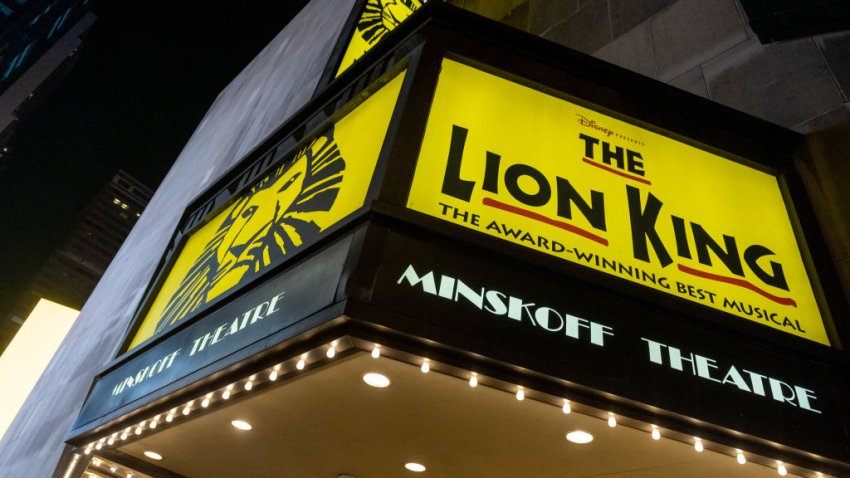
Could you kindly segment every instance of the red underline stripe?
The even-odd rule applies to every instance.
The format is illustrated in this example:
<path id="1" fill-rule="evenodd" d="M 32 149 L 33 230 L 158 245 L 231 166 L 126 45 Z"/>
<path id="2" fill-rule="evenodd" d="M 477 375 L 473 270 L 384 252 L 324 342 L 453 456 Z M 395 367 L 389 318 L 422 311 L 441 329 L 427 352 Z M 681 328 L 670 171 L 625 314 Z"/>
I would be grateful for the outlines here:
<path id="1" fill-rule="evenodd" d="M 646 179 L 631 175 L 617 170 L 596 162 L 585 157 L 583 161 L 588 164 L 620 176 L 642 183 L 647 185 L 651 185 L 651 181 Z"/>
<path id="2" fill-rule="evenodd" d="M 554 226 L 586 238 L 608 247 L 608 241 L 607 239 L 567 223 L 555 220 L 537 213 L 513 206 L 496 200 L 491 198 L 483 198 L 483 205 L 491 207 L 515 214 Z"/>
<path id="3" fill-rule="evenodd" d="M 757 293 L 768 299 L 780 304 L 797 307 L 796 301 L 791 298 L 785 298 L 776 296 L 765 291 L 751 283 L 742 279 L 728 277 L 694 269 L 681 264 L 677 264 L 679 270 L 686 273 L 699 277 L 739 286 L 748 289 Z"/>

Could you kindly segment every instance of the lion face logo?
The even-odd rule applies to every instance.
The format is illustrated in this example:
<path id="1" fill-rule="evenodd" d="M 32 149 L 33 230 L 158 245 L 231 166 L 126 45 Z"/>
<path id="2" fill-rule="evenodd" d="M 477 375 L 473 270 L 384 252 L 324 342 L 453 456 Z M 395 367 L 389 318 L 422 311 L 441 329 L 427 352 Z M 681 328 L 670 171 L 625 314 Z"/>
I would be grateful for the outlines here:
<path id="1" fill-rule="evenodd" d="M 315 221 L 322 213 L 330 211 L 335 202 L 342 184 L 345 162 L 333 137 L 333 127 L 313 141 L 291 160 L 276 169 L 239 197 L 215 219 L 224 218 L 211 240 L 207 243 L 168 302 L 156 326 L 156 333 L 171 327 L 204 304 L 233 288 L 246 284 L 266 269 L 282 261 L 287 254 L 318 237 L 322 229 Z"/>
<path id="2" fill-rule="evenodd" d="M 366 4 L 362 15 L 357 24 L 357 29 L 365 41 L 371 45 L 379 41 L 388 33 L 394 29 L 411 14 L 422 6 L 422 0 L 368 0 Z"/>

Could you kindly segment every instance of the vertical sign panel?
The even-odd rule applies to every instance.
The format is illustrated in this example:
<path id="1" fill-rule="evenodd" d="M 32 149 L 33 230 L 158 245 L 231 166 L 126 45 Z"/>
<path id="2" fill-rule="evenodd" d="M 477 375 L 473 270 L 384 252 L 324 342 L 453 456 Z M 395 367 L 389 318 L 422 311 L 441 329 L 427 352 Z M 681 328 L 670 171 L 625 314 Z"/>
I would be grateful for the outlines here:
<path id="1" fill-rule="evenodd" d="M 212 218 L 189 237 L 164 282 L 131 344 L 131 349 L 156 334 L 169 329 L 224 293 L 241 288 L 267 269 L 279 263 L 294 251 L 319 239 L 324 231 L 363 206 L 384 138 L 404 76 L 402 73 L 343 118 L 323 131 L 306 147 L 233 200 L 231 204 Z"/>
<path id="2" fill-rule="evenodd" d="M 367 0 L 359 17 L 340 64 L 335 76 L 339 76 L 343 72 L 381 40 L 387 34 L 398 26 L 423 5 L 426 0 Z"/>

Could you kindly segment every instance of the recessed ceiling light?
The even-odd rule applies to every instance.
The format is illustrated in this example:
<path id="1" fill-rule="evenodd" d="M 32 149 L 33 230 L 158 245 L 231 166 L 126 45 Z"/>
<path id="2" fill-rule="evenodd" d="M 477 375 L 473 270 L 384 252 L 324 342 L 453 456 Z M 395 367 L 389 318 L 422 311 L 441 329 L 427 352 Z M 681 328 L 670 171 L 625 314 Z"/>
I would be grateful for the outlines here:
<path id="1" fill-rule="evenodd" d="M 414 472 L 423 472 L 427 469 L 424 465 L 417 463 L 411 462 L 404 465 L 407 470 Z"/>
<path id="2" fill-rule="evenodd" d="M 241 420 L 233 420 L 231 423 L 233 427 L 234 427 L 241 430 L 248 431 L 252 429 L 252 427 L 248 422 Z"/>
<path id="3" fill-rule="evenodd" d="M 591 434 L 581 430 L 577 430 L 566 434 L 566 437 L 568 441 L 579 444 L 584 444 L 589 443 L 593 440 L 593 436 Z"/>
<path id="4" fill-rule="evenodd" d="M 154 460 L 161 460 L 163 459 L 162 455 L 159 454 L 153 451 L 146 451 L 145 450 L 144 455 Z"/>
<path id="5" fill-rule="evenodd" d="M 388 387 L 390 384 L 389 378 L 382 374 L 378 373 L 371 372 L 363 375 L 364 382 L 373 387 L 382 388 Z"/>

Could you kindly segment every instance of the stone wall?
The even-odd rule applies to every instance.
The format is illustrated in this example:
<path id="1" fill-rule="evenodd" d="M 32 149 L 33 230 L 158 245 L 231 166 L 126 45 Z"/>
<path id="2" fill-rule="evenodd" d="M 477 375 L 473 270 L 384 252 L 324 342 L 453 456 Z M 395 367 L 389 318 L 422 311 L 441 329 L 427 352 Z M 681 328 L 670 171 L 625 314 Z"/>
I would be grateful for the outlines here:
<path id="1" fill-rule="evenodd" d="M 195 131 L 81 312 L 79 317 L 0 444 L 0 475 L 11 477 L 51 477 L 64 450 L 63 442 L 86 396 L 95 374 L 115 356 L 119 343 L 130 323 L 131 316 L 143 293 L 186 205 L 199 193 L 310 99 L 354 0 L 314 0 L 221 92 Z"/>

